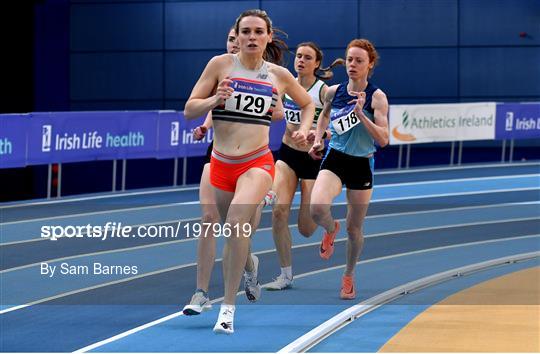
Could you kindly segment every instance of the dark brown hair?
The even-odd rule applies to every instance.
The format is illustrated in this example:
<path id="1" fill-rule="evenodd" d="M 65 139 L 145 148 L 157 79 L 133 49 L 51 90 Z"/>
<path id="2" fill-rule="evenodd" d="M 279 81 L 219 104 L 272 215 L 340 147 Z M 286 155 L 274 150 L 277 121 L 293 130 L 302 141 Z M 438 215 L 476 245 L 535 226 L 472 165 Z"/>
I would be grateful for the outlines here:
<path id="1" fill-rule="evenodd" d="M 278 35 L 286 38 L 287 34 L 279 29 L 273 28 L 271 19 L 264 10 L 256 9 L 250 9 L 252 10 L 247 10 L 241 13 L 236 20 L 234 27 L 237 34 L 239 33 L 239 22 L 245 17 L 253 16 L 258 17 L 264 20 L 267 26 L 267 32 L 273 34 L 272 42 L 268 43 L 266 47 L 265 52 L 263 55 L 263 59 L 278 65 L 283 65 L 285 60 L 284 54 L 288 52 L 288 47 L 284 40 L 278 37 Z"/>
<path id="2" fill-rule="evenodd" d="M 319 46 L 315 43 L 310 41 L 308 42 L 303 42 L 298 45 L 297 48 L 304 47 L 310 47 L 315 51 L 316 55 L 316 60 L 319 64 L 315 70 L 314 75 L 318 78 L 322 80 L 329 80 L 333 78 L 333 74 L 332 70 L 335 66 L 340 65 L 344 65 L 345 61 L 341 58 L 334 60 L 331 65 L 325 68 L 321 68 L 322 63 L 323 59 L 323 53 Z"/>

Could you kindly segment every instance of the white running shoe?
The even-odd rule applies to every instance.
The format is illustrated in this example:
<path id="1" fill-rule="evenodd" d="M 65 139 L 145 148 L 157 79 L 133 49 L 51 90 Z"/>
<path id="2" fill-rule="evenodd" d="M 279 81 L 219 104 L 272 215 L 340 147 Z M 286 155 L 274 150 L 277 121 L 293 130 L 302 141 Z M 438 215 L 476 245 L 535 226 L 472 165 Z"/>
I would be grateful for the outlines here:
<path id="1" fill-rule="evenodd" d="M 250 302 L 256 302 L 260 298 L 261 292 L 261 286 L 258 281 L 258 272 L 259 260 L 256 255 L 252 254 L 251 256 L 254 264 L 254 272 L 250 272 L 254 275 L 251 278 L 245 270 L 244 273 L 244 283 L 246 296 Z"/>
<path id="2" fill-rule="evenodd" d="M 204 295 L 202 291 L 197 291 L 192 297 L 190 303 L 183 308 L 183 314 L 187 316 L 198 315 L 203 312 L 211 310 L 212 308 L 209 298 Z"/>
<path id="3" fill-rule="evenodd" d="M 263 207 L 269 206 L 273 206 L 276 202 L 277 200 L 277 196 L 275 192 L 271 190 L 265 195 L 264 199 L 264 203 Z"/>
<path id="4" fill-rule="evenodd" d="M 288 278 L 283 274 L 281 274 L 276 278 L 275 278 L 273 282 L 270 283 L 265 285 L 264 288 L 267 290 L 274 291 L 288 289 L 292 287 L 292 284 L 293 280 Z"/>
<path id="5" fill-rule="evenodd" d="M 232 309 L 228 307 L 224 307 L 222 306 L 216 323 L 213 329 L 214 333 L 230 334 L 234 334 L 234 327 L 233 323 L 234 319 L 234 308 Z"/>

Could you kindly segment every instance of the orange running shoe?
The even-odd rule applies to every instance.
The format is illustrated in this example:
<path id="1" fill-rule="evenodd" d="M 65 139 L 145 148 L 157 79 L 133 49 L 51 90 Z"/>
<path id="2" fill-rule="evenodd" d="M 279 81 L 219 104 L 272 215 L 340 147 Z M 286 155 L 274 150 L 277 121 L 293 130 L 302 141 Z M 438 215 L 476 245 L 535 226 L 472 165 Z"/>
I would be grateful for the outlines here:
<path id="1" fill-rule="evenodd" d="M 325 232 L 320 247 L 320 257 L 326 260 L 328 260 L 332 255 L 334 251 L 334 241 L 336 236 L 340 229 L 340 225 L 338 221 L 335 221 L 335 227 L 334 232 L 331 233 Z"/>
<path id="2" fill-rule="evenodd" d="M 341 299 L 350 300 L 354 299 L 356 297 L 356 293 L 354 284 L 354 280 L 353 276 L 343 276 L 342 279 L 342 285 L 340 295 Z"/>

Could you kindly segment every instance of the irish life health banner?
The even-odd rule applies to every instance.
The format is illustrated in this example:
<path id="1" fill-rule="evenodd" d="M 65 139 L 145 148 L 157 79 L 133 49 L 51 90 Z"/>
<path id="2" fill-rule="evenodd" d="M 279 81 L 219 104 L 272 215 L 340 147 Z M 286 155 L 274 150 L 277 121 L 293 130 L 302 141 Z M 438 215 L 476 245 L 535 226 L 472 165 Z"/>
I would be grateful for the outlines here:
<path id="1" fill-rule="evenodd" d="M 0 168 L 7 168 L 22 167 L 26 165 L 26 133 L 29 122 L 29 114 L 0 114 Z"/>
<path id="2" fill-rule="evenodd" d="M 58 162 L 65 162 L 155 157 L 157 152 L 157 126 L 158 112 L 154 111 L 143 112 L 131 111 L 102 111 L 98 112 L 45 112 L 31 113 L 30 126 L 28 132 L 28 164 L 44 164 Z"/>
<path id="3" fill-rule="evenodd" d="M 201 117 L 191 120 L 187 120 L 184 116 L 183 112 L 171 111 L 161 111 L 159 117 L 159 125 L 158 154 L 157 158 L 168 158 L 200 156 L 204 156 L 213 137 L 213 129 L 209 129 L 205 137 L 200 140 L 195 140 L 193 134 L 193 130 L 204 123 L 205 117 Z"/>
<path id="4" fill-rule="evenodd" d="M 536 139 L 540 138 L 540 103 L 536 102 L 537 103 L 505 103 L 497 104 L 496 135 L 496 139 Z"/>
<path id="5" fill-rule="evenodd" d="M 406 105 L 390 105 L 390 144 L 394 145 L 401 144 L 407 144 L 475 140 L 493 140 L 495 135 L 495 122 L 496 104 L 492 102 L 482 103 L 438 104 Z"/>
<path id="6" fill-rule="evenodd" d="M 160 111 L 159 118 L 159 125 L 158 154 L 157 158 L 161 159 L 166 158 L 202 156 L 206 155 L 208 145 L 213 141 L 214 133 L 213 128 L 209 129 L 205 137 L 200 140 L 195 140 L 193 133 L 194 129 L 204 123 L 205 117 L 187 120 L 182 112 L 170 111 Z M 270 149 L 275 150 L 279 149 L 285 129 L 285 120 L 273 121 L 270 130 L 270 141 L 269 143 Z"/>

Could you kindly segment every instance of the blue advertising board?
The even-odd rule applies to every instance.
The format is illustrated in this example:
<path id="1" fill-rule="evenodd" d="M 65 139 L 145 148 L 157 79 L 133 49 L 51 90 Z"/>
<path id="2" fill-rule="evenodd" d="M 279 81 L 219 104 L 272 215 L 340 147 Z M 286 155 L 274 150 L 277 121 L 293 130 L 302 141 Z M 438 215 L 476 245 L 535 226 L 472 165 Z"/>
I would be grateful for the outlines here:
<path id="1" fill-rule="evenodd" d="M 27 142 L 27 138 L 26 134 L 29 122 L 29 114 L 2 114 L 0 117 L 0 168 L 7 168 L 22 167 L 26 166 L 27 150 L 26 146 Z"/>
<path id="2" fill-rule="evenodd" d="M 186 120 L 182 112 L 172 111 L 160 111 L 159 120 L 158 158 L 162 159 L 167 158 L 202 156 L 206 154 L 206 151 L 213 137 L 213 131 L 211 128 L 203 139 L 198 141 L 194 139 L 193 130 L 204 123 L 204 117 L 200 117 L 192 120 Z"/>
<path id="3" fill-rule="evenodd" d="M 114 159 L 155 157 L 157 152 L 157 129 L 158 111 L 145 112 L 127 111 L 102 111 L 98 112 L 55 112 L 31 113 L 28 135 L 28 145 L 27 164 L 40 164 L 96 160 L 110 160 Z"/>
<path id="4" fill-rule="evenodd" d="M 285 132 L 286 127 L 286 123 L 285 119 L 277 121 L 272 121 L 272 123 L 270 127 L 270 133 L 269 148 L 274 151 L 278 149 L 281 145 L 282 139 Z"/>
<path id="5" fill-rule="evenodd" d="M 20 167 L 43 164 L 84 161 L 144 158 L 156 158 L 160 159 L 204 156 L 210 143 L 213 139 L 213 129 L 209 129 L 207 134 L 202 140 L 196 141 L 192 131 L 204 122 L 204 116 L 187 121 L 182 112 L 172 111 L 96 111 L 74 112 L 38 112 L 26 114 L 0 114 L 0 168 Z M 270 133 L 270 147 L 273 151 L 279 148 L 285 128 L 285 121 L 272 122 Z"/>
<path id="6" fill-rule="evenodd" d="M 540 103 L 502 103 L 497 104 L 496 117 L 496 126 L 495 139 L 535 139 L 540 138 Z"/>
<path id="7" fill-rule="evenodd" d="M 191 157 L 205 155 L 209 144 L 213 141 L 213 129 L 209 129 L 205 137 L 202 140 L 196 141 L 193 135 L 193 130 L 204 123 L 205 117 L 200 117 L 195 119 L 187 120 L 184 116 L 183 112 L 169 111 L 161 111 L 159 117 L 158 158 Z M 270 129 L 270 149 L 277 150 L 280 146 L 285 129 L 285 120 L 273 122 Z"/>

